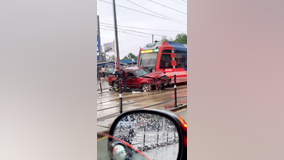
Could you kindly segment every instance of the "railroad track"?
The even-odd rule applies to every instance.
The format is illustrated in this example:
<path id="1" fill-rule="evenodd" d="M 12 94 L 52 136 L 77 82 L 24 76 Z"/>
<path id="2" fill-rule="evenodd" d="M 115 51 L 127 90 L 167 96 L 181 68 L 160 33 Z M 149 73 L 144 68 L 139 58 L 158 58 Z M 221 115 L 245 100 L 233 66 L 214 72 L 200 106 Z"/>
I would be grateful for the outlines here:
<path id="1" fill-rule="evenodd" d="M 97 121 L 102 121 L 106 119 L 112 118 L 120 115 L 120 113 L 114 113 L 112 114 L 98 118 Z M 174 99 L 170 99 L 170 100 L 162 102 L 161 102 L 154 104 L 143 107 L 140 108 L 148 108 L 159 105 L 167 103 L 174 101 Z M 105 109 L 99 110 L 96 111 L 98 112 L 103 111 L 105 110 L 119 107 L 119 105 L 117 106 L 109 107 Z M 178 97 L 177 100 L 180 100 L 188 98 L 186 97 L 188 96 L 184 96 L 182 97 Z M 145 100 L 140 100 L 142 101 L 136 101 L 132 103 L 126 104 L 127 105 L 133 104 L 144 101 Z"/>
<path id="2" fill-rule="evenodd" d="M 98 94 L 97 99 L 101 99 L 109 97 L 113 97 L 114 94 L 116 94 L 116 92 L 108 92 L 112 94 L 110 94 L 105 96 L 99 96 L 102 94 Z M 167 88 L 161 92 L 162 93 L 169 93 L 166 91 L 172 91 L 175 89 L 173 88 Z M 185 86 L 181 86 L 179 87 L 178 85 L 177 90 L 177 92 L 180 88 L 181 89 L 187 88 Z M 159 92 L 155 92 L 154 94 L 158 94 L 156 93 L 160 94 Z M 132 96 L 135 97 L 139 97 L 142 95 L 138 96 Z M 154 92 L 149 92 L 150 94 Z M 142 91 L 141 93 L 143 93 Z"/>
<path id="3" fill-rule="evenodd" d="M 141 97 L 141 95 L 137 95 L 137 96 L 124 97 L 123 100 L 128 101 L 135 98 L 135 99 Z M 105 101 L 99 102 L 96 103 L 98 104 L 102 104 L 115 101 L 118 101 L 120 99 L 116 98 L 118 99 L 113 99 Z M 150 95 L 153 95 L 151 96 L 158 95 L 162 95 L 167 93 L 169 92 L 158 92 Z M 186 90 L 184 91 L 180 91 L 177 93 L 184 93 L 188 91 Z M 143 96 L 142 98 L 144 98 Z M 148 97 L 147 99 L 149 99 Z"/>

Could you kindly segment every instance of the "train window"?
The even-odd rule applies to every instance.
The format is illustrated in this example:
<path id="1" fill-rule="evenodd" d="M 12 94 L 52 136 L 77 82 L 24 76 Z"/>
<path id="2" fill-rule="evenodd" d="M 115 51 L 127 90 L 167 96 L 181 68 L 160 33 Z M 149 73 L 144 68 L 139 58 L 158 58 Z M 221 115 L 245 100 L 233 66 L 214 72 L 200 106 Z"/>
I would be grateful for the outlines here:
<path id="1" fill-rule="evenodd" d="M 187 51 L 175 50 L 174 53 L 187 54 Z"/>
<path id="2" fill-rule="evenodd" d="M 163 50 L 162 53 L 172 53 L 172 50 Z"/>
<path id="3" fill-rule="evenodd" d="M 171 66 L 171 61 L 172 59 L 170 54 L 162 54 L 161 59 L 160 65 L 160 69 L 173 68 L 172 64 Z"/>
<path id="4" fill-rule="evenodd" d="M 144 54 L 140 54 L 139 59 L 139 66 L 142 67 L 149 67 L 154 68 L 156 67 L 157 59 L 158 54 L 156 53 L 142 53 Z"/>
<path id="5" fill-rule="evenodd" d="M 176 57 L 177 67 L 175 68 L 187 68 L 187 55 L 183 54 L 177 54 Z"/>
<path id="6" fill-rule="evenodd" d="M 187 68 L 187 51 L 178 50 L 174 50 L 174 53 L 177 53 L 176 58 L 177 65 L 176 68 Z M 160 67 L 161 69 L 170 68 L 174 68 L 171 65 L 171 58 L 170 54 L 164 54 L 163 56 L 162 54 Z M 163 50 L 162 53 L 172 53 L 172 50 Z"/>

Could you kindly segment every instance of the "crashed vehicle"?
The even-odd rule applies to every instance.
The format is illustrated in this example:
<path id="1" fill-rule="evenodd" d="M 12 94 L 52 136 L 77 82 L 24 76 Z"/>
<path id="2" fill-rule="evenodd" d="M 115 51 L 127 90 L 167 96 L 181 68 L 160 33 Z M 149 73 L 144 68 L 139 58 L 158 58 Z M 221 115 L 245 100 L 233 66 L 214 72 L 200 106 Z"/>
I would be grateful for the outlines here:
<path id="1" fill-rule="evenodd" d="M 167 86 L 171 85 L 171 81 L 170 77 L 166 75 L 161 71 L 160 70 L 152 72 L 149 69 L 141 67 L 130 67 L 123 70 L 126 72 L 127 81 L 126 79 L 126 84 L 127 88 L 132 89 L 139 89 L 144 92 L 147 92 L 153 90 L 162 89 Z M 108 77 L 109 85 L 116 89 L 118 89 L 119 82 L 117 78 L 113 76 L 109 76 L 111 77 Z M 122 86 L 123 88 L 123 82 L 121 82 Z"/>

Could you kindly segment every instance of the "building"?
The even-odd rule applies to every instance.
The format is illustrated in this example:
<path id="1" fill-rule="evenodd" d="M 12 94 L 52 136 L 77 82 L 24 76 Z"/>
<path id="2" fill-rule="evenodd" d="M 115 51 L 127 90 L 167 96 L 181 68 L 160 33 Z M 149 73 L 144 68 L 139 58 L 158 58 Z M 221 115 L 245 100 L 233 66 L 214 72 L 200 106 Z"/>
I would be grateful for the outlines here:
<path id="1" fill-rule="evenodd" d="M 127 65 L 127 67 L 130 67 L 137 66 L 137 59 L 129 59 L 127 60 L 120 60 L 120 63 L 123 63 Z"/>
<path id="2" fill-rule="evenodd" d="M 97 68 L 100 69 L 104 66 L 107 68 L 115 68 L 115 61 L 108 61 L 106 62 L 98 62 L 97 64 Z M 120 62 L 120 66 L 122 67 L 126 67 L 128 65 L 125 63 Z"/>

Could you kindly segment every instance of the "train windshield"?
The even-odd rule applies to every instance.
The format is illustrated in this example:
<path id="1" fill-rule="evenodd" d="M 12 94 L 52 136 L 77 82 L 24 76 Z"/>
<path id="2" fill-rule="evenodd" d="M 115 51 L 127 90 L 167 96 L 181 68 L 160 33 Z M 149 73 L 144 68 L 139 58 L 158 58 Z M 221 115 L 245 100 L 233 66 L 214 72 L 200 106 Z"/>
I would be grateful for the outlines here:
<path id="1" fill-rule="evenodd" d="M 139 66 L 142 67 L 147 67 L 155 69 L 156 66 L 158 53 L 141 53 L 139 57 Z"/>

